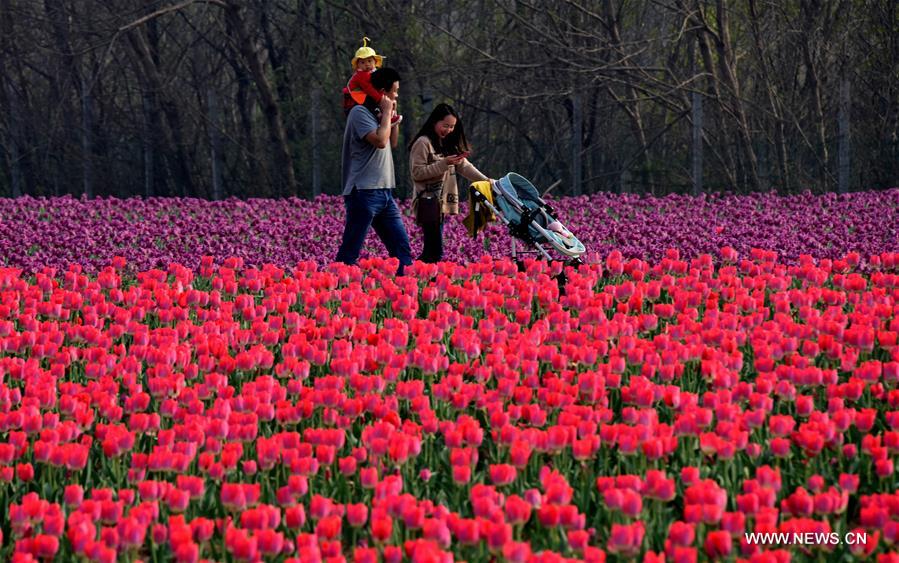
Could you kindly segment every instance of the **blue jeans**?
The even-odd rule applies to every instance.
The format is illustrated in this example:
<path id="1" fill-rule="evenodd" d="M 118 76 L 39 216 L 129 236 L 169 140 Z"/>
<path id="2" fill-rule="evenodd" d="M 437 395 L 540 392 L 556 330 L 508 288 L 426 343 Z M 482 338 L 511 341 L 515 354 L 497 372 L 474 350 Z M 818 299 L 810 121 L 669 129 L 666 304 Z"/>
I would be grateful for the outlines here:
<path id="1" fill-rule="evenodd" d="M 401 218 L 401 213 L 390 189 L 361 190 L 354 188 L 350 194 L 345 196 L 346 221 L 341 244 L 335 260 L 346 264 L 356 264 L 370 226 L 372 227 L 384 244 L 390 256 L 398 258 L 400 263 L 396 273 L 402 276 L 405 266 L 412 264 L 411 248 L 407 232 Z"/>

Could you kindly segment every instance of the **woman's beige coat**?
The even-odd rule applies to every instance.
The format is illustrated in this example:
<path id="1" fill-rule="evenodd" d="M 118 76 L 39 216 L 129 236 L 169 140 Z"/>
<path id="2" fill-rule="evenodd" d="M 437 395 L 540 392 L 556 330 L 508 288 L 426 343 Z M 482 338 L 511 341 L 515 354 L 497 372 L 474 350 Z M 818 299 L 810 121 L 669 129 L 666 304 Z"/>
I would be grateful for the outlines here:
<path id="1" fill-rule="evenodd" d="M 413 144 L 410 151 L 410 167 L 413 184 L 413 201 L 411 210 L 412 216 L 416 216 L 419 197 L 423 195 L 435 194 L 439 191 L 442 198 L 442 210 L 445 215 L 455 215 L 459 213 L 459 192 L 456 177 L 457 173 L 472 182 L 486 180 L 486 176 L 473 165 L 465 159 L 454 165 L 448 165 L 443 162 L 444 155 L 438 154 L 427 136 L 421 136 Z"/>

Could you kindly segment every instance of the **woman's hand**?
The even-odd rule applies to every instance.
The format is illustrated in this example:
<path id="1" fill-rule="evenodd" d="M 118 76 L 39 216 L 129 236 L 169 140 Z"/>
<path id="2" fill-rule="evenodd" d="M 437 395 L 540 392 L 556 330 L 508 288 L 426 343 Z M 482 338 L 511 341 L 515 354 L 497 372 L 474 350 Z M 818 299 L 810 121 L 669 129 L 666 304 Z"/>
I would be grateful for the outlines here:
<path id="1" fill-rule="evenodd" d="M 467 154 L 458 154 L 456 155 L 451 155 L 444 158 L 443 160 L 446 165 L 454 165 L 458 164 L 464 160 Z"/>

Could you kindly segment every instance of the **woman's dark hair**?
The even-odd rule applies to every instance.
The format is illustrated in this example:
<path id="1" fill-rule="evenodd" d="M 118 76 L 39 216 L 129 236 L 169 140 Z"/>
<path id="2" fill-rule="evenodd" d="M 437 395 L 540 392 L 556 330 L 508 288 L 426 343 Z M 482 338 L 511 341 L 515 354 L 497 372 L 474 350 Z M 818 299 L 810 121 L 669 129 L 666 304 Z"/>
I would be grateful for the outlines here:
<path id="1" fill-rule="evenodd" d="M 434 109 L 423 126 L 413 138 L 409 146 L 409 150 L 418 138 L 425 136 L 430 140 L 437 154 L 446 155 L 460 154 L 470 150 L 470 146 L 466 139 L 461 119 L 452 106 L 441 102 Z M 442 140 L 435 133 L 435 125 L 449 115 L 455 117 L 457 121 L 453 131 Z"/>

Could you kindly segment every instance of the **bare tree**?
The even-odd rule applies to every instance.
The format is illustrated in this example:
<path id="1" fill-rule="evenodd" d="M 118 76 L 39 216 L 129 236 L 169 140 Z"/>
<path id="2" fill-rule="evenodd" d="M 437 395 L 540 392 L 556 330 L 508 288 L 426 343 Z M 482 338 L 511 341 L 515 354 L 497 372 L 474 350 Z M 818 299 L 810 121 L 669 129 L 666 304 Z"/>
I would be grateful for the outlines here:
<path id="1" fill-rule="evenodd" d="M 891 0 L 848 1 L 670 0 L 460 0 L 438 10 L 426 0 L 269 0 L 261 3 L 244 0 L 0 0 L 0 194 L 189 195 L 203 197 L 339 194 L 341 140 L 345 123 L 339 92 L 352 71 L 348 63 L 363 34 L 374 38 L 376 47 L 401 74 L 402 144 L 406 144 L 437 102 L 450 102 L 461 112 L 480 167 L 493 176 L 518 170 L 541 187 L 557 185 L 556 194 L 623 189 L 659 194 L 697 190 L 838 190 L 899 185 L 899 4 Z M 407 159 L 398 151 L 395 159 L 401 194 L 409 186 Z"/>

